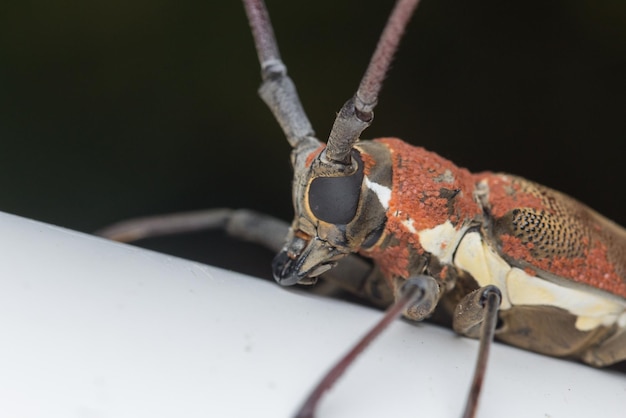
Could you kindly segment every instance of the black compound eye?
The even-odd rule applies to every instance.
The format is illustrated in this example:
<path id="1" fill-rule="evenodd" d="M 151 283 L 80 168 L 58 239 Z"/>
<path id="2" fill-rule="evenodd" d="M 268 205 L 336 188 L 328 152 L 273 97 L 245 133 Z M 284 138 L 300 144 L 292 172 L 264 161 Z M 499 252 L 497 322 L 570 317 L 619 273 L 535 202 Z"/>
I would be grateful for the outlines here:
<path id="1" fill-rule="evenodd" d="M 313 179 L 308 190 L 309 205 L 312 212 L 319 220 L 333 224 L 347 224 L 354 219 L 357 210 L 361 192 L 361 187 L 363 180 L 363 165 L 358 155 L 352 155 L 358 160 L 358 170 L 353 174 L 349 176 L 337 177 L 320 177 Z"/>

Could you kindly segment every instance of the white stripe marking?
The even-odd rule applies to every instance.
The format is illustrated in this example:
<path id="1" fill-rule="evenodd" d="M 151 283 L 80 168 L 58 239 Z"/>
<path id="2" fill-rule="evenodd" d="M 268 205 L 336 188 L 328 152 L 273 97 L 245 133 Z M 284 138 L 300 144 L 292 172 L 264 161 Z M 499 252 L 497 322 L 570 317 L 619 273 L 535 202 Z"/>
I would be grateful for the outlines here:
<path id="1" fill-rule="evenodd" d="M 389 202 L 391 198 L 391 189 L 387 187 L 377 183 L 370 181 L 366 175 L 365 180 L 365 184 L 369 189 L 375 193 L 379 201 L 385 210 L 389 208 Z"/>

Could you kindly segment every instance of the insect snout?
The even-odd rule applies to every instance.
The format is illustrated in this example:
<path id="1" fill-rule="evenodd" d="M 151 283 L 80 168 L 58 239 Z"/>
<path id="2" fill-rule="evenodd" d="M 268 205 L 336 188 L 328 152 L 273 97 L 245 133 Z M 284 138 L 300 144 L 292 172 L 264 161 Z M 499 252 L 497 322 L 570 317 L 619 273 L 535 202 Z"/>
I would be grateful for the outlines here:
<path id="1" fill-rule="evenodd" d="M 273 275 L 276 281 L 283 286 L 290 286 L 296 284 L 302 284 L 306 285 L 315 284 L 318 276 L 334 267 L 339 259 L 343 258 L 347 253 L 331 245 L 318 237 L 312 237 L 300 232 L 296 232 L 274 259 L 272 265 Z"/>

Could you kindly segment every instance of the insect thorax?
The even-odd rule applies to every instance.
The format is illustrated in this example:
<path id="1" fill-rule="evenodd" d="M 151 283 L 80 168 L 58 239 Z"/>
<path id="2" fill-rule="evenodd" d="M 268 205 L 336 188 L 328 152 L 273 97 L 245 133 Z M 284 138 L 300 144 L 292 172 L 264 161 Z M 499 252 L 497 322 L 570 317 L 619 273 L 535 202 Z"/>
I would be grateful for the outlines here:
<path id="1" fill-rule="evenodd" d="M 394 291 L 398 291 L 396 278 L 404 279 L 413 275 L 425 273 L 439 279 L 444 290 L 450 290 L 454 285 L 455 272 L 449 269 L 453 254 L 461 238 L 469 228 L 483 224 L 482 210 L 474 195 L 475 184 L 472 174 L 443 158 L 420 147 L 415 147 L 393 138 L 386 138 L 363 143 L 358 147 L 365 165 L 366 178 L 365 186 L 378 197 L 380 204 L 386 209 L 386 222 L 384 231 L 375 245 L 361 250 L 363 254 L 374 259 Z M 384 166 L 389 167 L 385 176 L 381 172 Z"/>

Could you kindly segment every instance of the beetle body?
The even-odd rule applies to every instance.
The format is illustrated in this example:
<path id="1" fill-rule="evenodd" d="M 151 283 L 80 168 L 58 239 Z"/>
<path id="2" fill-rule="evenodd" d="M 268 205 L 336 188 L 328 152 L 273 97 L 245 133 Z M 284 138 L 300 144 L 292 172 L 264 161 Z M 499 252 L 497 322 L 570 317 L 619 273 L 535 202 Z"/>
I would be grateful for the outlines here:
<path id="1" fill-rule="evenodd" d="M 432 315 L 443 321 L 453 320 L 455 311 L 465 295 L 487 285 L 496 285 L 503 294 L 497 338 L 513 345 L 549 355 L 580 359 L 594 366 L 604 366 L 626 359 L 626 287 L 625 270 L 626 232 L 615 224 L 566 195 L 516 176 L 486 172 L 474 174 L 435 154 L 393 138 L 359 142 L 353 148 L 353 173 L 346 176 L 327 176 L 323 173 L 324 147 L 317 146 L 294 157 L 295 173 L 308 173 L 294 178 L 294 198 L 296 217 L 288 243 L 274 265 L 277 279 L 293 278 L 304 285 L 348 253 L 357 252 L 374 260 L 392 293 L 398 295 L 402 282 L 420 273 L 434 277 L 439 285 L 438 304 L 425 311 L 404 313 L 409 319 L 419 320 Z"/>
<path id="2" fill-rule="evenodd" d="M 379 90 L 402 34 L 418 0 L 398 0 L 357 91 L 339 111 L 326 144 L 316 137 L 282 61 L 263 0 L 243 0 L 261 66 L 262 83 L 259 92 L 277 120 L 292 148 L 291 161 L 294 171 L 292 194 L 295 215 L 283 247 L 273 261 L 273 276 L 280 285 L 311 284 L 354 252 L 373 259 L 378 271 L 345 287 L 381 306 L 399 300 L 405 284 L 421 276 L 424 294 L 419 303 L 403 309 L 405 317 L 418 321 L 428 317 L 447 322 L 460 334 L 475 338 L 482 323 L 495 324 L 497 307 L 486 314 L 480 292 L 500 293 L 497 338 L 516 346 L 554 356 L 576 358 L 595 366 L 606 366 L 626 359 L 626 231 L 579 202 L 559 192 L 512 175 L 486 172 L 474 174 L 435 154 L 393 138 L 364 141 L 359 138 L 372 121 Z M 251 229 L 263 223 L 257 219 L 239 224 L 240 237 L 274 242 L 268 228 Z M 204 224 L 219 225 L 232 216 L 211 214 Z M 345 272 L 336 282 L 350 282 L 355 270 Z M 163 222 L 147 222 L 152 230 L 163 231 Z M 179 218 L 180 230 L 197 222 Z"/>
<path id="3" fill-rule="evenodd" d="M 457 334 L 480 339 L 479 353 L 463 417 L 475 417 L 481 385 L 484 379 L 490 343 L 495 338 L 518 347 L 553 356 L 574 358 L 599 368 L 626 360 L 626 231 L 573 198 L 517 176 L 487 172 L 474 174 L 431 152 L 391 137 L 368 141 L 359 138 L 372 121 L 382 83 L 400 39 L 418 0 L 397 0 L 359 87 L 338 113 L 326 144 L 316 137 L 278 50 L 268 13 L 262 0 L 243 0 L 261 67 L 262 83 L 258 93 L 271 110 L 292 147 L 291 162 L 294 170 L 292 197 L 295 215 L 282 248 L 273 260 L 273 278 L 283 286 L 315 284 L 320 275 L 378 305 L 390 305 L 382 320 L 335 365 L 302 405 L 297 417 L 311 417 L 321 396 L 373 338 L 399 314 L 417 322 L 428 317 L 451 324 Z M 137 238 L 157 233 L 221 226 L 234 235 L 274 247 L 276 235 L 285 231 L 260 216 L 213 211 L 172 217 L 141 220 L 110 229 L 106 235 Z M 354 253 L 373 259 L 374 270 L 355 262 Z M 329 270 L 339 264 L 341 274 L 333 278 Z"/>

